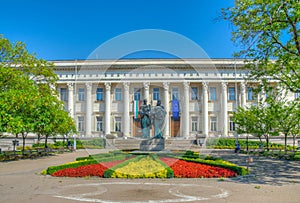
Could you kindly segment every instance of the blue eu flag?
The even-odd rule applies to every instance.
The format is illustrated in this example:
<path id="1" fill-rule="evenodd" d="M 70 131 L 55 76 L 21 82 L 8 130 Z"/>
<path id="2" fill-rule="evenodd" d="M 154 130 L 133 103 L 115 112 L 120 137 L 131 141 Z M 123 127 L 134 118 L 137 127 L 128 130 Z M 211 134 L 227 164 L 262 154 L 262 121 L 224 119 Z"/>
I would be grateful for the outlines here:
<path id="1" fill-rule="evenodd" d="M 172 115 L 174 119 L 178 119 L 179 117 L 180 108 L 179 107 L 179 102 L 176 98 L 175 100 L 172 100 Z"/>

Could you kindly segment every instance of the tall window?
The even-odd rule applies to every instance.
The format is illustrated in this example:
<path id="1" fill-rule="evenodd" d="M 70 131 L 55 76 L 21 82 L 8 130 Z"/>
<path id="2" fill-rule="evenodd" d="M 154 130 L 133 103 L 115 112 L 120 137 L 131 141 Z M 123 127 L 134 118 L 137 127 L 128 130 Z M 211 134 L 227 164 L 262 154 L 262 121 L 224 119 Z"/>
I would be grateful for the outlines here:
<path id="1" fill-rule="evenodd" d="M 153 100 L 160 100 L 160 95 L 159 88 L 153 88 Z"/>
<path id="2" fill-rule="evenodd" d="M 67 101 L 67 88 L 61 88 L 60 91 L 60 97 L 61 101 Z"/>
<path id="3" fill-rule="evenodd" d="M 141 99 L 141 89 L 139 88 L 134 88 L 134 100 L 136 101 L 140 101 Z"/>
<path id="4" fill-rule="evenodd" d="M 83 88 L 79 88 L 78 91 L 78 101 L 84 101 L 85 99 L 85 89 Z"/>
<path id="5" fill-rule="evenodd" d="M 172 90 L 172 100 L 178 100 L 179 98 L 179 91 L 177 87 L 173 87 Z"/>
<path id="6" fill-rule="evenodd" d="M 96 119 L 96 131 L 103 131 L 103 117 L 101 116 L 97 116 Z"/>
<path id="7" fill-rule="evenodd" d="M 98 101 L 102 101 L 104 97 L 103 92 L 103 88 L 97 88 L 96 93 L 96 100 Z"/>
<path id="8" fill-rule="evenodd" d="M 235 123 L 233 121 L 233 117 L 230 117 L 229 125 L 230 129 L 228 130 L 232 131 L 235 131 Z"/>
<path id="9" fill-rule="evenodd" d="M 235 87 L 228 87 L 228 99 L 231 101 L 235 100 Z"/>
<path id="10" fill-rule="evenodd" d="M 198 88 L 196 87 L 192 87 L 191 90 L 191 100 L 198 100 Z"/>
<path id="11" fill-rule="evenodd" d="M 116 88 L 115 91 L 115 100 L 117 101 L 121 101 L 122 99 L 122 89 L 120 88 Z"/>
<path id="12" fill-rule="evenodd" d="M 217 131 L 217 117 L 210 117 L 210 130 L 213 131 Z"/>
<path id="13" fill-rule="evenodd" d="M 117 132 L 121 132 L 121 117 L 115 117 L 115 131 Z"/>
<path id="14" fill-rule="evenodd" d="M 210 101 L 216 101 L 217 98 L 216 93 L 216 87 L 210 87 L 209 90 L 209 97 Z"/>
<path id="15" fill-rule="evenodd" d="M 193 132 L 197 132 L 198 130 L 198 117 L 192 117 L 192 130 Z"/>
<path id="16" fill-rule="evenodd" d="M 253 88 L 252 87 L 248 87 L 247 90 L 247 100 L 253 100 L 254 96 L 253 98 Z"/>
<path id="17" fill-rule="evenodd" d="M 298 92 L 296 92 L 295 95 L 295 99 L 296 99 L 300 98 L 300 91 Z"/>
<path id="18" fill-rule="evenodd" d="M 84 131 L 84 117 L 83 116 L 79 116 L 78 119 L 78 131 L 80 132 Z"/>

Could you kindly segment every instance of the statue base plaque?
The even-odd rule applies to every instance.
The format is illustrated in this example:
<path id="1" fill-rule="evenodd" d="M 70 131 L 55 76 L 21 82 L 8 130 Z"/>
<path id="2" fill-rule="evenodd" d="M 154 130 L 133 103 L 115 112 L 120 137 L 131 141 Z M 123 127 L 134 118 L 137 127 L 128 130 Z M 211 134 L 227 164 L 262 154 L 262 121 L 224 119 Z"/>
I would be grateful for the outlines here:
<path id="1" fill-rule="evenodd" d="M 160 138 L 151 138 L 153 139 L 143 140 L 140 144 L 140 150 L 143 151 L 163 151 L 165 148 L 165 140 Z"/>

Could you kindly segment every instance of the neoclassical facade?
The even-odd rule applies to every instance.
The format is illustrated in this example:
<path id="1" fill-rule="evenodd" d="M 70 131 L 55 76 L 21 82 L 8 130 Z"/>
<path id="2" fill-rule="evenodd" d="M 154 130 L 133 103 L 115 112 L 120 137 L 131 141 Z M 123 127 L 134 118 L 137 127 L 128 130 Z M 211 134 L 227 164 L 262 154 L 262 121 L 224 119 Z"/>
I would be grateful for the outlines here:
<path id="1" fill-rule="evenodd" d="M 141 137 L 141 131 L 138 108 L 142 100 L 146 99 L 151 106 L 155 106 L 159 99 L 167 112 L 164 128 L 164 137 L 192 138 L 198 135 L 204 135 L 208 137 L 219 136 L 234 136 L 234 124 L 232 120 L 232 116 L 237 107 L 249 105 L 256 103 L 261 95 L 255 96 L 252 90 L 256 83 L 244 82 L 249 72 L 243 68 L 243 61 L 228 59 L 124 59 L 120 60 L 99 60 L 77 61 L 54 61 L 59 79 L 57 89 L 60 99 L 64 101 L 66 109 L 74 119 L 81 136 L 97 137 L 116 132 L 121 137 Z"/>

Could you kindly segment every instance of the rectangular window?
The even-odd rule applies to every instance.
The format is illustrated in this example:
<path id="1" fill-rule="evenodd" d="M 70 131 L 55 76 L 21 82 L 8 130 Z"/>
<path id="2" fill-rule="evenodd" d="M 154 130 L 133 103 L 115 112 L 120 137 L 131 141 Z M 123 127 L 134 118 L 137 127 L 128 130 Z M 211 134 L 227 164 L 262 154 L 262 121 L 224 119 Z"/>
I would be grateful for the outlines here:
<path id="1" fill-rule="evenodd" d="M 231 131 L 235 131 L 235 123 L 233 121 L 233 117 L 230 117 L 229 126 L 230 124 L 229 128 L 230 126 L 229 130 Z"/>
<path id="2" fill-rule="evenodd" d="M 253 96 L 253 88 L 252 87 L 248 87 L 247 90 L 247 100 L 251 101 L 251 99 L 252 101 L 254 97 Z"/>
<path id="3" fill-rule="evenodd" d="M 120 88 L 116 88 L 115 91 L 115 100 L 117 101 L 121 101 L 122 99 L 122 89 Z"/>
<path id="4" fill-rule="evenodd" d="M 134 88 L 134 100 L 136 101 L 140 101 L 141 99 L 141 89 L 139 88 Z"/>
<path id="5" fill-rule="evenodd" d="M 115 131 L 117 132 L 121 132 L 121 117 L 115 117 Z"/>
<path id="6" fill-rule="evenodd" d="M 228 98 L 230 101 L 234 101 L 235 99 L 235 87 L 228 87 Z"/>
<path id="7" fill-rule="evenodd" d="M 198 100 L 198 88 L 196 87 L 192 87 L 191 90 L 191 100 Z"/>
<path id="8" fill-rule="evenodd" d="M 60 97 L 61 101 L 67 101 L 67 88 L 61 88 L 60 91 Z"/>
<path id="9" fill-rule="evenodd" d="M 192 117 L 192 130 L 193 132 L 197 132 L 198 130 L 198 117 Z"/>
<path id="10" fill-rule="evenodd" d="M 177 87 L 173 87 L 172 90 L 172 100 L 179 100 L 179 91 Z"/>
<path id="11" fill-rule="evenodd" d="M 209 90 L 209 100 L 212 101 L 216 101 L 217 99 L 216 91 L 216 87 L 210 87 Z"/>
<path id="12" fill-rule="evenodd" d="M 295 95 L 295 99 L 299 99 L 300 97 L 300 91 L 298 92 L 296 92 Z"/>
<path id="13" fill-rule="evenodd" d="M 84 130 L 84 117 L 83 116 L 79 116 L 78 119 L 78 130 L 79 132 L 83 132 Z"/>
<path id="14" fill-rule="evenodd" d="M 78 101 L 84 101 L 85 99 L 85 89 L 83 88 L 79 88 L 78 91 Z"/>
<path id="15" fill-rule="evenodd" d="M 97 88 L 96 93 L 96 100 L 98 101 L 102 101 L 104 97 L 103 92 L 103 88 Z"/>
<path id="16" fill-rule="evenodd" d="M 103 117 L 101 116 L 97 116 L 96 119 L 96 131 L 103 131 Z"/>
<path id="17" fill-rule="evenodd" d="M 210 130 L 214 132 L 217 131 L 217 117 L 210 117 Z"/>
<path id="18" fill-rule="evenodd" d="M 160 100 L 160 95 L 159 88 L 153 88 L 153 100 Z"/>

